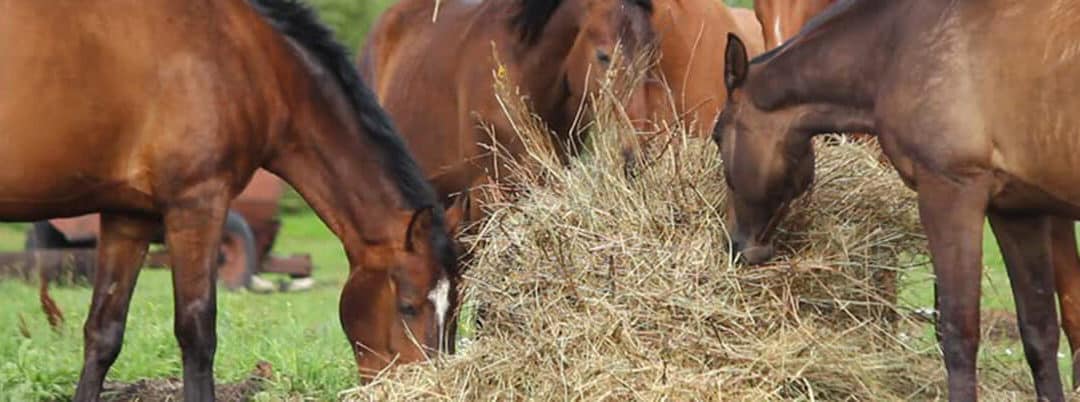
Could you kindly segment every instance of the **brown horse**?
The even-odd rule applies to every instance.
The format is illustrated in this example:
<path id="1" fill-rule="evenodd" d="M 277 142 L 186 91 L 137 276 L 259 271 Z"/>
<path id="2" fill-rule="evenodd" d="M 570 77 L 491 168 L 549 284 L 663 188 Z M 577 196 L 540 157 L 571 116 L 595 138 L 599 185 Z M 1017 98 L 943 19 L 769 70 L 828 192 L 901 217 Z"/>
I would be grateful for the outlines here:
<path id="1" fill-rule="evenodd" d="M 773 49 L 799 32 L 802 27 L 812 18 L 822 12 L 837 0 L 761 0 L 754 3 L 755 7 L 754 11 L 760 24 L 761 31 L 765 38 L 766 49 Z M 870 139 L 870 135 L 863 133 L 848 133 L 849 137 L 857 139 Z M 881 163 L 887 163 L 883 155 L 878 158 Z M 750 57 L 756 56 L 751 53 Z"/>
<path id="2" fill-rule="evenodd" d="M 649 109 L 655 121 L 668 123 L 685 122 L 689 133 L 704 136 L 713 125 L 726 99 L 726 92 L 723 85 L 722 73 L 714 67 L 722 63 L 722 54 L 716 50 L 723 49 L 728 33 L 736 33 L 754 44 L 757 32 L 746 32 L 741 27 L 730 9 L 717 0 L 655 0 L 652 22 L 658 38 L 659 60 L 653 73 L 658 76 L 651 80 L 648 89 Z M 751 47 L 759 53 L 763 49 Z"/>
<path id="3" fill-rule="evenodd" d="M 410 336 L 407 328 L 373 320 L 386 320 L 385 314 L 379 314 L 372 309 L 378 309 L 379 304 L 373 304 L 371 300 L 383 300 L 387 303 L 394 304 L 394 295 L 390 289 L 376 287 L 379 282 L 370 280 L 370 272 L 362 270 L 353 270 L 343 287 L 339 302 L 339 318 L 346 335 L 351 344 L 358 363 L 358 370 L 360 378 L 365 381 L 372 379 L 380 373 L 382 368 L 391 363 L 396 356 L 390 353 L 371 353 L 394 348 L 390 345 L 372 344 L 371 328 L 380 328 L 392 331 L 383 340 L 387 342 L 394 338 Z M 437 341 L 450 353 L 454 353 L 457 327 L 457 313 L 455 305 L 448 303 L 449 282 L 444 282 L 428 293 L 427 298 L 434 307 L 438 327 L 444 329 L 436 334 L 441 337 Z M 452 238 L 456 237 L 466 225 L 469 205 L 467 195 L 454 198 L 450 207 L 446 209 L 445 222 Z M 423 355 L 404 356 L 413 361 L 422 359 Z M 382 364 L 373 364 L 374 359 L 380 359 Z M 457 254 L 463 250 L 455 248 L 453 253 Z M 422 352 L 414 348 L 409 348 L 413 352 Z M 455 247 L 460 245 L 456 242 L 451 242 Z M 407 309 L 415 307 L 402 307 Z"/>
<path id="4" fill-rule="evenodd" d="M 762 30 L 762 26 L 754 10 L 738 7 L 727 7 L 735 20 L 740 32 L 740 37 L 748 47 L 751 57 L 758 55 L 766 49 L 763 36 L 761 34 Z M 726 41 L 726 35 L 724 40 Z"/>
<path id="5" fill-rule="evenodd" d="M 799 32 L 810 19 L 823 11 L 837 0 L 754 0 L 754 11 L 760 24 L 761 31 L 764 38 L 764 44 L 766 49 L 776 48 Z"/>
<path id="6" fill-rule="evenodd" d="M 577 142 L 584 122 L 577 121 L 579 110 L 588 110 L 583 105 L 597 90 L 597 83 L 608 69 L 622 67 L 649 50 L 653 37 L 649 19 L 653 4 L 648 0 L 455 0 L 442 3 L 434 22 L 435 2 L 428 0 L 404 0 L 389 8 L 374 25 L 359 62 L 383 105 L 397 123 L 425 172 L 443 199 L 485 181 L 499 181 L 506 168 L 491 152 L 493 145 L 505 149 L 511 157 L 523 152 L 523 146 L 493 92 L 493 71 L 500 62 L 509 81 L 518 86 L 535 111 L 555 134 L 557 145 Z M 633 121 L 644 121 L 644 84 L 634 90 L 625 111 Z M 571 156 L 574 145 L 559 148 L 563 157 Z M 614 59 L 616 46 L 621 46 L 620 57 Z M 481 125 L 492 128 L 493 137 Z M 484 203 L 478 193 L 477 205 Z"/>
<path id="7" fill-rule="evenodd" d="M 791 200 L 807 188 L 813 178 L 812 134 L 824 132 L 873 132 L 906 184 L 918 192 L 920 214 L 927 235 L 936 276 L 939 337 L 943 348 L 951 401 L 976 399 L 976 356 L 979 340 L 979 305 L 983 223 L 988 216 L 1004 257 L 1017 304 L 1018 321 L 1039 399 L 1064 401 L 1057 363 L 1059 328 L 1053 297 L 1055 286 L 1074 285 L 1078 268 L 1071 220 L 1080 218 L 1080 189 L 1074 185 L 1080 165 L 1074 154 L 1080 145 L 1079 99 L 1071 94 L 1080 88 L 1080 62 L 1072 42 L 1057 39 L 1078 35 L 1080 14 L 1031 2 L 989 1 L 843 0 L 812 21 L 803 32 L 778 49 L 749 62 L 742 41 L 732 36 L 726 51 L 725 80 L 731 94 L 713 136 L 720 145 L 735 212 L 733 241 L 749 262 L 762 262 L 773 255 L 767 240 Z M 1064 306 L 1077 302 L 1072 292 L 1061 292 Z"/>
<path id="8" fill-rule="evenodd" d="M 85 329 L 85 360 L 74 400 L 97 400 L 107 371 L 120 353 L 129 301 L 151 236 L 163 228 L 170 253 L 175 297 L 175 331 L 182 353 L 185 401 L 214 400 L 213 361 L 216 347 L 214 265 L 227 207 L 259 167 L 267 168 L 294 186 L 342 241 L 352 270 L 364 273 L 370 294 L 361 296 L 369 328 L 361 341 L 376 355 L 360 364 L 384 368 L 382 357 L 401 354 L 400 362 L 421 358 L 425 349 L 442 350 L 444 311 L 452 310 L 455 299 L 455 261 L 437 198 L 368 88 L 362 83 L 345 51 L 307 8 L 291 0 L 229 0 L 206 2 L 152 0 L 96 2 L 0 0 L 0 135 L 5 140 L 0 155 L 8 167 L 0 172 L 0 220 L 32 220 L 101 212 L 101 235 L 93 295 Z"/>

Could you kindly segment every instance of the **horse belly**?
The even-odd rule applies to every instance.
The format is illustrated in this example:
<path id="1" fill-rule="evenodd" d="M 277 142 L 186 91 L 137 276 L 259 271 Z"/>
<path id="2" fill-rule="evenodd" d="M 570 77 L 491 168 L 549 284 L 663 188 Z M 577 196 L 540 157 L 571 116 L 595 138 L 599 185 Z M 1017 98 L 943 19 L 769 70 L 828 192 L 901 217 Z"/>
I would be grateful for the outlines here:
<path id="1" fill-rule="evenodd" d="M 0 148 L 0 160 L 5 161 L 5 168 L 0 169 L 0 220 L 22 220 L 64 215 L 76 215 L 101 209 L 120 208 L 148 211 L 153 207 L 150 197 L 138 182 L 146 177 L 139 173 L 142 169 L 134 168 L 127 172 L 119 171 L 112 161 L 114 153 L 107 144 L 89 144 L 84 141 L 71 140 L 76 135 L 60 135 L 64 132 L 31 131 L 23 135 L 8 135 L 0 125 L 0 143 L 6 144 Z"/>

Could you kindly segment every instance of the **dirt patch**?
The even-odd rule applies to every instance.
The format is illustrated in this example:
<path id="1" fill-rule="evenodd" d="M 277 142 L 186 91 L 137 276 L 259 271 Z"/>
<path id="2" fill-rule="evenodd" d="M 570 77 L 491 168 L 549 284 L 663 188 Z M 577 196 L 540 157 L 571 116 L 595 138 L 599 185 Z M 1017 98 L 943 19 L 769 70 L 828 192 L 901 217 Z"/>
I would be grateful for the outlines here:
<path id="1" fill-rule="evenodd" d="M 182 389 L 182 380 L 175 378 L 166 378 L 162 379 L 151 379 L 132 382 L 106 382 L 101 396 L 103 400 L 113 402 L 173 401 L 183 400 Z M 263 389 L 272 374 L 271 365 L 266 362 L 259 362 L 250 377 L 245 380 L 233 383 L 217 384 L 215 391 L 217 400 L 224 402 L 232 402 L 249 401 L 257 393 Z"/>
<path id="2" fill-rule="evenodd" d="M 1015 313 L 1005 310 L 989 310 L 983 312 L 981 317 L 984 339 L 1018 341 L 1021 339 Z"/>

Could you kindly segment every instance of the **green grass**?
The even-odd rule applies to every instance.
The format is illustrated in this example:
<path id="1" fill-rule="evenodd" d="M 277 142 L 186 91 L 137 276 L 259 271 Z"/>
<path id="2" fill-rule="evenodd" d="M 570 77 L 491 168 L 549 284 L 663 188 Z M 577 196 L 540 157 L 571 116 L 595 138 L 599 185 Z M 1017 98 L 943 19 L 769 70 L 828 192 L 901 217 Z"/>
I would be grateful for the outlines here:
<path id="1" fill-rule="evenodd" d="M 284 217 L 284 226 L 276 247 L 277 253 L 307 252 L 313 255 L 319 287 L 306 293 L 260 295 L 243 292 L 235 293 L 220 291 L 218 298 L 218 347 L 215 363 L 215 376 L 220 383 L 245 379 L 259 359 L 271 362 L 276 380 L 260 399 L 275 400 L 293 396 L 302 396 L 320 400 L 336 400 L 337 392 L 356 385 L 355 365 L 337 317 L 339 291 L 346 277 L 347 265 L 340 243 L 311 212 Z M 21 282 L 0 281 L 0 292 L 7 301 L 0 311 L 0 400 L 25 401 L 70 398 L 81 367 L 82 353 L 81 326 L 87 312 L 91 291 L 87 288 L 54 288 L 52 294 L 66 314 L 67 322 L 59 334 L 49 329 L 39 306 L 35 287 Z M 179 350 L 173 335 L 173 308 L 170 276 L 167 270 L 143 269 L 131 305 L 123 352 L 109 374 L 109 380 L 124 381 L 181 375 Z M 21 226 L 6 225 L 0 228 L 0 247 L 5 250 L 18 250 L 22 243 Z M 29 339 L 19 334 L 20 320 L 24 320 L 31 335 Z"/>

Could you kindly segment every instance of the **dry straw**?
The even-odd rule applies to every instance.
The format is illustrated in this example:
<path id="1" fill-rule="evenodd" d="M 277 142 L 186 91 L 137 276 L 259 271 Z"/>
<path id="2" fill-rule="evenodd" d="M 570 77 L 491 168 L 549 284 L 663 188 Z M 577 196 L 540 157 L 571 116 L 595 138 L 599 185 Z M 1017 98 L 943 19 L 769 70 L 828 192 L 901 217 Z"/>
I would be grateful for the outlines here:
<path id="1" fill-rule="evenodd" d="M 616 90 L 593 101 L 595 117 L 583 154 L 564 167 L 554 161 L 547 133 L 507 82 L 495 87 L 529 151 L 514 164 L 516 202 L 491 206 L 491 219 L 479 228 L 466 283 L 467 296 L 481 321 L 471 341 L 456 355 L 391 371 L 369 384 L 342 394 L 349 400 L 873 400 L 934 400 L 944 396 L 944 371 L 931 336 L 904 337 L 901 333 L 926 333 L 926 324 L 914 322 L 896 303 L 896 272 L 926 250 L 917 217 L 914 194 L 905 188 L 890 167 L 879 163 L 876 145 L 832 137 L 831 146 L 817 141 L 817 174 L 814 189 L 795 205 L 778 238 L 780 257 L 769 266 L 749 267 L 733 262 L 725 229 L 725 189 L 715 144 L 680 132 L 664 149 L 644 150 L 646 166 L 635 179 L 624 178 L 617 136 L 631 130 L 615 104 Z M 1029 381 L 983 377 L 983 398 L 993 400 L 1030 396 Z"/>

